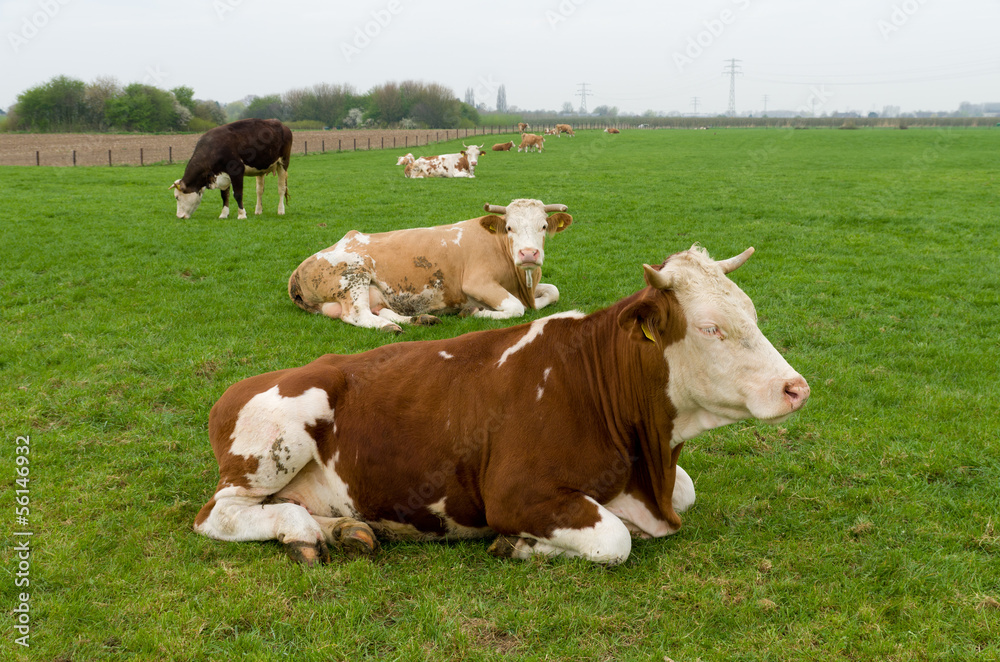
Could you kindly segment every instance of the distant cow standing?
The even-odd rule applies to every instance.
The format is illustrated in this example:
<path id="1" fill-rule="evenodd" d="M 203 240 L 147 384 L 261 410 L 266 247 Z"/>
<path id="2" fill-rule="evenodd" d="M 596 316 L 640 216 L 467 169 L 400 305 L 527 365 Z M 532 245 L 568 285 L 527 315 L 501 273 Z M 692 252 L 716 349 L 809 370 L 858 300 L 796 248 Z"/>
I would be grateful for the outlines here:
<path id="1" fill-rule="evenodd" d="M 570 137 L 575 137 L 575 134 L 571 126 L 567 124 L 557 124 L 556 127 L 557 137 L 561 137 L 561 133 L 567 133 Z"/>
<path id="2" fill-rule="evenodd" d="M 247 216 L 243 203 L 243 176 L 257 176 L 255 214 L 261 214 L 265 174 L 276 173 L 278 181 L 279 197 L 277 214 L 285 214 L 284 204 L 288 197 L 287 174 L 292 146 L 292 131 L 278 120 L 245 119 L 211 129 L 199 139 L 182 177 L 171 184 L 177 204 L 177 218 L 189 219 L 200 203 L 205 189 L 220 189 L 223 205 L 220 218 L 225 219 L 229 213 L 229 190 L 231 186 L 239 210 L 238 218 L 244 220 Z"/>
<path id="3" fill-rule="evenodd" d="M 510 141 L 506 143 L 496 144 L 492 146 L 492 151 L 507 151 L 511 150 L 514 145 L 514 141 Z"/>
<path id="4" fill-rule="evenodd" d="M 534 149 L 540 153 L 544 147 L 544 138 L 536 134 L 522 134 L 521 139 L 521 143 L 518 147 L 518 152 L 522 151 L 527 152 Z"/>
<path id="5" fill-rule="evenodd" d="M 522 122 L 518 124 L 518 129 L 520 133 L 524 133 L 526 130 L 530 128 L 530 124 L 523 122 Z"/>

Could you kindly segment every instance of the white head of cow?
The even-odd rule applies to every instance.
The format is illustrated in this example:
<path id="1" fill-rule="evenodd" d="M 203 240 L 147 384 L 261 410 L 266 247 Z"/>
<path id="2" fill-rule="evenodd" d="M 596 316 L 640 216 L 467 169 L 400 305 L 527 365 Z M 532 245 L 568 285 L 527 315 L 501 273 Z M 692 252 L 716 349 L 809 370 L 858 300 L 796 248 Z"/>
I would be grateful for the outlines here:
<path id="1" fill-rule="evenodd" d="M 485 205 L 484 210 L 505 216 L 498 221 L 493 217 L 483 217 L 483 224 L 486 229 L 506 235 L 515 266 L 527 272 L 543 265 L 544 258 L 544 240 L 547 235 L 552 235 L 565 229 L 572 223 L 572 217 L 565 213 L 567 206 L 559 204 L 545 204 L 538 200 L 526 199 L 515 199 L 508 206 Z"/>
<path id="2" fill-rule="evenodd" d="M 181 219 L 189 219 L 200 204 L 203 194 L 204 189 L 190 192 L 186 192 L 181 179 L 177 179 L 170 188 L 174 191 L 174 196 L 177 202 L 177 217 Z"/>
<path id="3" fill-rule="evenodd" d="M 473 144 L 472 146 L 466 146 L 463 141 L 463 147 L 465 148 L 462 152 L 466 157 L 469 163 L 470 168 L 474 169 L 478 162 L 478 157 L 483 153 L 482 150 L 485 144 L 477 146 Z"/>
<path id="4" fill-rule="evenodd" d="M 669 370 L 667 394 L 676 410 L 674 440 L 685 440 L 704 430 L 754 417 L 768 423 L 780 422 L 802 407 L 811 393 L 806 380 L 794 370 L 758 328 L 756 311 L 750 298 L 724 275 L 743 265 L 753 252 L 752 247 L 735 257 L 718 262 L 710 258 L 704 249 L 696 245 L 690 249 L 672 256 L 658 269 L 644 264 L 646 281 L 659 292 L 634 303 L 620 314 L 619 323 L 638 342 L 656 341 L 662 348 Z M 668 306 L 668 297 L 673 297 L 678 305 Z M 683 312 L 679 317 L 673 312 L 679 309 Z"/>
<path id="5" fill-rule="evenodd" d="M 413 163 L 415 159 L 412 153 L 408 153 L 398 158 L 396 165 L 405 165 Z"/>

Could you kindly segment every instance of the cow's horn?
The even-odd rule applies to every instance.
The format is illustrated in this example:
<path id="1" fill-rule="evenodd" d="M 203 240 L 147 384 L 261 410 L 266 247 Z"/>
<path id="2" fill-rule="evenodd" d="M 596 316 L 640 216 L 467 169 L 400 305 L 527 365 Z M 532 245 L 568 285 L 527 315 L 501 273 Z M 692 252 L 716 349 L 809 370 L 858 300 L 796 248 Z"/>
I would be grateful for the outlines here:
<path id="1" fill-rule="evenodd" d="M 491 205 L 487 203 L 488 204 L 484 204 L 484 210 L 496 214 L 506 214 L 506 206 Z"/>
<path id="2" fill-rule="evenodd" d="M 721 267 L 724 273 L 728 274 L 744 264 L 754 252 L 754 248 L 750 247 L 742 253 L 726 260 L 719 261 L 717 262 Z"/>
<path id="3" fill-rule="evenodd" d="M 171 189 L 177 188 L 177 182 L 173 182 L 169 188 L 168 186 L 168 190 L 173 190 Z"/>
<path id="4" fill-rule="evenodd" d="M 673 279 L 664 274 L 662 269 L 658 269 L 645 263 L 643 266 L 647 283 L 660 290 L 671 290 L 674 284 Z"/>
<path id="5" fill-rule="evenodd" d="M 568 207 L 566 205 L 558 204 L 546 204 L 543 209 L 546 213 L 555 212 L 563 212 L 567 211 Z"/>

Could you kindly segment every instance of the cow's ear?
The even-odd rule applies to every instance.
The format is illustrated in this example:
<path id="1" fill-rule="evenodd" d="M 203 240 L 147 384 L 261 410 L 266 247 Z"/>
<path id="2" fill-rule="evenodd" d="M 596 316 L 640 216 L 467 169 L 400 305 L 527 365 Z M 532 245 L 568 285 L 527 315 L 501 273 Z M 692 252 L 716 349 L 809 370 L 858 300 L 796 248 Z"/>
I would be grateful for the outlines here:
<path id="1" fill-rule="evenodd" d="M 650 342 L 658 343 L 662 337 L 667 327 L 667 312 L 657 299 L 655 294 L 643 297 L 627 306 L 618 316 L 618 325 L 629 337 L 632 341 L 641 343 Z"/>
<path id="2" fill-rule="evenodd" d="M 480 218 L 479 220 L 482 227 L 492 233 L 502 232 L 505 228 L 505 219 L 496 215 L 488 215 Z"/>
<path id="3" fill-rule="evenodd" d="M 551 235 L 557 232 L 561 232 L 570 226 L 573 220 L 571 215 L 561 212 L 550 214 L 547 219 L 548 225 L 547 233 Z"/>

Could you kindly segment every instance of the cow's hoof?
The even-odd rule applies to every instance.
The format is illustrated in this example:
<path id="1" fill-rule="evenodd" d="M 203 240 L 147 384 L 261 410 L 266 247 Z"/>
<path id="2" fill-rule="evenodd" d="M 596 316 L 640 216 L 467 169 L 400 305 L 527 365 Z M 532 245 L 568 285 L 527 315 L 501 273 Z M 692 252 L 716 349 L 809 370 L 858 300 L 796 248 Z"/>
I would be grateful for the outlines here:
<path id="1" fill-rule="evenodd" d="M 516 536 L 499 535 L 487 550 L 490 555 L 500 558 L 512 558 L 516 549 L 517 544 L 520 538 Z"/>
<path id="2" fill-rule="evenodd" d="M 425 326 L 429 326 L 438 324 L 442 321 L 437 317 L 432 315 L 424 314 L 412 318 L 412 322 L 414 325 Z"/>
<path id="3" fill-rule="evenodd" d="M 473 307 L 471 308 L 466 308 L 460 311 L 459 316 L 461 318 L 465 318 L 474 316 L 481 309 L 477 307 Z"/>
<path id="4" fill-rule="evenodd" d="M 366 523 L 345 518 L 344 522 L 336 526 L 333 531 L 334 536 L 340 546 L 341 551 L 349 558 L 369 557 L 375 555 L 379 550 L 379 543 L 372 530 Z"/>
<path id="5" fill-rule="evenodd" d="M 308 567 L 312 567 L 316 565 L 329 562 L 330 558 L 329 549 L 325 541 L 320 540 L 315 543 L 310 543 L 302 541 L 292 542 L 284 544 L 285 550 L 289 557 L 294 561 Z"/>
<path id="6" fill-rule="evenodd" d="M 380 326 L 380 330 L 387 333 L 391 333 L 397 335 L 402 334 L 403 330 L 399 325 L 393 324 L 388 324 L 381 327 Z"/>

